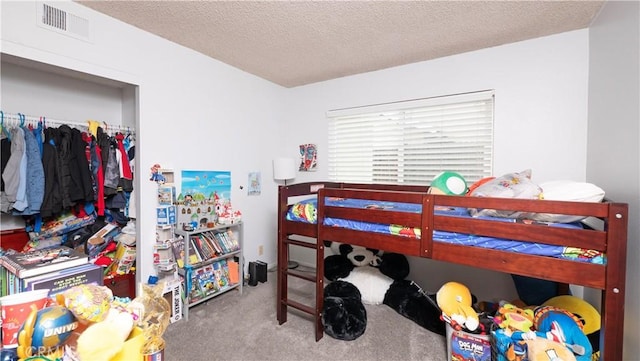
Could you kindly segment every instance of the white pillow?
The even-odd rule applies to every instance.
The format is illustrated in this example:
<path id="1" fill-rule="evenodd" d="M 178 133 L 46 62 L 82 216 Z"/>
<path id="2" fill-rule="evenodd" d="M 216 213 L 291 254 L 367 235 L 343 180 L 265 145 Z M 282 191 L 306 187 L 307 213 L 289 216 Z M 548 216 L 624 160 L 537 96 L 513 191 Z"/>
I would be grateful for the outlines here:
<path id="1" fill-rule="evenodd" d="M 559 180 L 541 183 L 540 186 L 543 191 L 543 199 L 548 200 L 563 201 L 586 202 L 601 202 L 604 198 L 605 194 L 604 190 L 593 184 L 589 183 L 564 180 Z M 560 223 L 567 223 L 579 221 L 585 218 L 585 216 L 567 215 L 544 213 L 531 214 L 528 218 L 538 221 Z"/>
<path id="2" fill-rule="evenodd" d="M 581 202 L 601 202 L 603 199 L 605 194 L 604 190 L 593 184 L 589 183 L 579 182 L 567 180 L 558 180 L 541 183 L 540 186 L 543 191 L 543 198 L 547 200 L 572 201 Z"/>

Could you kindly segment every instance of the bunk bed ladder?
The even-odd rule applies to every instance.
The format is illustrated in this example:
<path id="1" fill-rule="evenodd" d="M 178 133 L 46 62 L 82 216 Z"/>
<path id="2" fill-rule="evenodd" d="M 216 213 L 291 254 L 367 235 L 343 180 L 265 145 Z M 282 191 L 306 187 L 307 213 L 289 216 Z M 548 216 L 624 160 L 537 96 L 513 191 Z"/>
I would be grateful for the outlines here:
<path id="1" fill-rule="evenodd" d="M 310 242 L 293 239 L 287 235 L 279 234 L 278 259 L 278 298 L 277 317 L 280 325 L 287 321 L 287 307 L 292 307 L 312 316 L 314 321 L 316 341 L 320 341 L 324 333 L 321 317 L 323 302 L 323 272 L 324 246 L 323 242 Z M 303 272 L 288 268 L 289 260 L 289 247 L 292 245 L 316 250 L 316 271 L 314 274 L 307 272 Z M 288 277 L 290 276 L 315 283 L 315 301 L 314 305 L 307 305 L 289 298 L 288 293 Z"/>

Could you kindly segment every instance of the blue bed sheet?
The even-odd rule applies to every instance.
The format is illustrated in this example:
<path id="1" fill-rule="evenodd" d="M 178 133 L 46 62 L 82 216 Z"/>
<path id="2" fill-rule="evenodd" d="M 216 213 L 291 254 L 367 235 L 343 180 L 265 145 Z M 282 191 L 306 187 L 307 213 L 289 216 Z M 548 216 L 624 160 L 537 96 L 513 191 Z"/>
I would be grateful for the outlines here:
<path id="1" fill-rule="evenodd" d="M 433 236 L 433 241 L 442 242 L 529 254 L 547 256 L 591 263 L 605 264 L 605 256 L 601 252 L 572 247 L 559 246 L 517 241 L 491 237 L 440 231 L 435 230 Z M 371 223 L 325 217 L 324 224 L 328 226 L 333 226 L 362 231 L 399 235 L 414 238 L 420 238 L 420 229 L 404 227 L 400 225 Z M 361 209 L 372 208 L 405 212 L 420 213 L 422 208 L 420 204 L 326 197 L 325 204 L 330 206 Z M 317 220 L 317 199 L 311 198 L 299 202 L 291 206 L 287 214 L 287 220 L 316 224 Z M 439 215 L 463 217 L 471 217 L 467 209 L 458 207 L 436 207 L 433 212 Z M 583 228 L 581 223 L 548 223 L 547 225 L 552 227 Z M 486 217 L 478 217 L 478 218 L 504 222 L 520 222 L 519 220 L 508 218 Z"/>

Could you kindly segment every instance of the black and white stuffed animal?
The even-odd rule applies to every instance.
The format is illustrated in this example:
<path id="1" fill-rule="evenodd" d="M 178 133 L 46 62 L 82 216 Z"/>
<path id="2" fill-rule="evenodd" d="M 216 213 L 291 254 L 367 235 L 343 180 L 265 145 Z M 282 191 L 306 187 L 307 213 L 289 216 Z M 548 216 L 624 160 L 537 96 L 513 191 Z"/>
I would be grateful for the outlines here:
<path id="1" fill-rule="evenodd" d="M 404 255 L 396 253 L 386 253 L 373 249 L 332 242 L 325 242 L 325 246 L 331 248 L 334 254 L 326 257 L 324 261 L 324 277 L 331 282 L 324 288 L 324 300 L 322 317 L 325 333 L 336 339 L 345 340 L 354 340 L 363 334 L 366 328 L 367 320 L 366 310 L 364 304 L 374 305 L 385 304 L 407 318 L 430 331 L 443 335 L 445 334 L 445 324 L 440 318 L 441 313 L 434 299 L 429 296 L 415 283 L 406 279 L 409 273 L 409 263 Z"/>

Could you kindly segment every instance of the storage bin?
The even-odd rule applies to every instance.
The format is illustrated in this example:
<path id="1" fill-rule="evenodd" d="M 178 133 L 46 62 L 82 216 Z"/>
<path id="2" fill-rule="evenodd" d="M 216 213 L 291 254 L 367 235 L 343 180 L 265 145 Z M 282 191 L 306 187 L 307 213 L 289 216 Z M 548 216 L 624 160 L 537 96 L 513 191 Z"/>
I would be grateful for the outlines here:
<path id="1" fill-rule="evenodd" d="M 454 330 L 447 322 L 446 327 L 447 351 L 447 361 L 492 361 L 492 356 L 490 338 L 488 334 L 474 334 L 461 330 Z"/>

